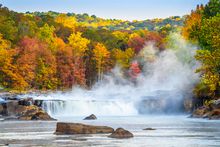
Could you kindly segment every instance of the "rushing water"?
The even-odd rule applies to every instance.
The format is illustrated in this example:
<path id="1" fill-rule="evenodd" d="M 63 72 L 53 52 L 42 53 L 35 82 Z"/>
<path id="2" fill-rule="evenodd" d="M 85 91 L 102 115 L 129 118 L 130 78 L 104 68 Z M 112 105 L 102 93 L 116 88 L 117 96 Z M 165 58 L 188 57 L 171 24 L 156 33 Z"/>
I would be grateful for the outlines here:
<path id="1" fill-rule="evenodd" d="M 126 147 L 133 147 L 137 146 L 144 147 L 148 146 L 149 147 L 206 147 L 210 146 L 214 147 L 220 147 L 220 121 L 186 118 L 188 117 L 180 115 L 172 116 L 161 116 L 155 115 L 151 116 L 147 116 L 133 116 L 121 117 L 117 116 L 113 117 L 101 117 L 96 120 L 90 121 L 83 120 L 82 121 L 83 117 L 61 117 L 57 119 L 60 121 L 75 122 L 79 122 L 88 124 L 99 125 L 105 125 L 110 126 L 114 128 L 122 127 L 130 131 L 134 134 L 134 138 L 128 139 L 114 139 L 106 137 L 110 134 L 79 135 L 54 135 L 55 130 L 56 122 L 30 121 L 6 121 L 0 122 L 0 144 L 9 144 L 9 146 L 79 146 L 83 147 L 86 146 Z M 157 130 L 150 131 L 142 130 L 147 127 L 151 127 Z"/>

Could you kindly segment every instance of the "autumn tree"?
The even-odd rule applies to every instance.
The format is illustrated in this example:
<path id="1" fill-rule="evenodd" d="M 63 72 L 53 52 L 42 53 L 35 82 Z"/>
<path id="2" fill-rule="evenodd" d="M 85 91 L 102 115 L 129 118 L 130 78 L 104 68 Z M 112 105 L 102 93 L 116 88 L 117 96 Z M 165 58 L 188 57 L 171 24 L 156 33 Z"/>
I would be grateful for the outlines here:
<path id="1" fill-rule="evenodd" d="M 82 37 L 81 35 L 82 34 L 78 32 L 75 34 L 76 33 L 71 34 L 69 38 L 68 37 L 69 42 L 69 46 L 72 50 L 73 55 L 74 69 L 74 74 L 75 82 L 80 85 L 83 86 L 85 86 L 85 67 L 84 58 L 85 54 L 88 49 L 88 44 L 91 42 L 87 39 Z"/>
<path id="2" fill-rule="evenodd" d="M 132 33 L 134 34 L 131 34 L 128 41 L 128 45 L 130 48 L 134 48 L 135 53 L 138 54 L 142 48 L 143 48 L 145 43 L 145 39 L 141 37 L 141 36 L 136 33 Z"/>
<path id="3" fill-rule="evenodd" d="M 26 89 L 28 85 L 23 78 L 18 72 L 16 65 L 13 64 L 13 57 L 15 54 L 14 50 L 11 50 L 10 47 L 10 43 L 2 38 L 2 34 L 0 34 L 0 85 L 4 87 L 5 88 L 9 88 L 18 90 L 22 90 Z"/>
<path id="4" fill-rule="evenodd" d="M 62 26 L 69 28 L 70 28 L 74 33 L 77 25 L 77 22 L 74 16 L 68 16 L 65 14 L 61 14 L 59 15 L 55 18 L 55 22 L 62 24 L 64 25 Z"/>
<path id="5" fill-rule="evenodd" d="M 134 56 L 134 50 L 131 48 L 126 49 L 125 51 L 119 50 L 121 49 L 116 49 L 112 50 L 112 54 L 111 52 L 113 60 L 118 64 L 124 69 L 128 69 L 130 66 L 132 60 Z"/>
<path id="6" fill-rule="evenodd" d="M 132 81 L 135 81 L 138 76 L 140 75 L 141 71 L 139 65 L 137 61 L 133 61 L 130 65 L 129 71 L 129 75 Z"/>
<path id="7" fill-rule="evenodd" d="M 33 88 L 33 87 L 41 89 L 53 89 L 56 87 L 56 83 L 57 81 L 55 77 L 56 73 L 56 66 L 55 59 L 45 43 L 42 42 L 35 38 L 24 37 L 19 44 L 18 48 L 17 49 L 17 57 L 16 63 L 18 67 L 19 74 L 22 75 L 27 83 L 29 84 L 29 88 Z"/>
<path id="8" fill-rule="evenodd" d="M 93 50 L 93 60 L 95 61 L 96 65 L 96 67 L 98 75 L 98 81 L 101 81 L 103 78 L 103 74 L 108 68 L 109 63 L 110 59 L 110 53 L 104 45 L 100 43 L 97 43 L 97 44 Z"/>
<path id="9" fill-rule="evenodd" d="M 202 12 L 204 8 L 202 7 L 204 6 L 198 6 L 196 10 L 191 12 L 191 14 L 187 16 L 184 27 L 183 26 L 182 32 L 183 36 L 187 39 L 190 39 L 194 41 L 198 39 L 202 21 Z"/>

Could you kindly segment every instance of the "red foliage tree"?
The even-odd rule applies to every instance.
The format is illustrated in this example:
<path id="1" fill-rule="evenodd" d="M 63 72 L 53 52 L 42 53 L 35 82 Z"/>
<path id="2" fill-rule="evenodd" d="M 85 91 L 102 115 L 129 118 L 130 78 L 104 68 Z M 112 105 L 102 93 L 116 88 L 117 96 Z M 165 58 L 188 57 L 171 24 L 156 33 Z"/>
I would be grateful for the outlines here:
<path id="1" fill-rule="evenodd" d="M 132 80 L 134 80 L 140 75 L 141 71 L 139 65 L 137 61 L 135 61 L 131 63 L 129 71 L 129 76 L 130 76 Z"/>

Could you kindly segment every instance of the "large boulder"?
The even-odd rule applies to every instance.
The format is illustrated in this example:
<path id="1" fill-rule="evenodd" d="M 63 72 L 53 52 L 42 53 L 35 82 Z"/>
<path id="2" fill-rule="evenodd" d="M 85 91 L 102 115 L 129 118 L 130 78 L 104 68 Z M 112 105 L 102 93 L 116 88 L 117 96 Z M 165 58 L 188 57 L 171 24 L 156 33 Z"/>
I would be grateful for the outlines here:
<path id="1" fill-rule="evenodd" d="M 66 134 L 92 134 L 107 133 L 111 133 L 115 130 L 113 128 L 105 126 L 99 126 L 87 125 L 79 123 L 68 123 L 58 122 L 57 125 L 55 134 L 59 135 Z"/>
<path id="2" fill-rule="evenodd" d="M 84 120 L 94 120 L 98 118 L 93 114 L 91 114 L 91 115 L 84 118 Z"/>
<path id="3" fill-rule="evenodd" d="M 110 135 L 107 137 L 114 138 L 122 139 L 125 138 L 132 138 L 133 136 L 134 135 L 130 132 L 122 128 L 119 128 L 117 129 Z"/>

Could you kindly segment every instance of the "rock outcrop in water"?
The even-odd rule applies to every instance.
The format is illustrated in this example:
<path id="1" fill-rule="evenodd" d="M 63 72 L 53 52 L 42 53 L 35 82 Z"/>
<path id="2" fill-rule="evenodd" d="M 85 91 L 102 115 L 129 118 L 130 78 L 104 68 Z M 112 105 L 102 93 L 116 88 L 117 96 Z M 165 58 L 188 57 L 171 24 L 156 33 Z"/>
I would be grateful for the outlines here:
<path id="1" fill-rule="evenodd" d="M 134 135 L 130 132 L 122 128 L 117 128 L 112 134 L 107 137 L 114 138 L 122 139 L 127 138 L 132 138 L 133 136 Z"/>
<path id="2" fill-rule="evenodd" d="M 91 115 L 84 118 L 84 120 L 96 120 L 98 118 L 93 114 L 91 114 Z"/>
<path id="3" fill-rule="evenodd" d="M 4 102 L 3 100 L 0 104 L 0 115 L 1 115 L 7 119 L 4 120 L 55 120 L 49 116 L 47 112 L 46 112 L 41 108 L 35 105 L 34 104 L 34 100 L 31 98 L 20 99 L 16 97 L 10 96 L 6 97 L 4 97 Z"/>
<path id="4" fill-rule="evenodd" d="M 32 106 L 25 106 L 24 105 L 23 110 L 18 118 L 20 120 L 56 120 L 52 118 L 47 114 L 49 113 L 47 113 L 40 108 L 34 105 L 30 105 Z"/>
<path id="5" fill-rule="evenodd" d="M 153 128 L 146 128 L 142 130 L 148 130 L 152 131 L 153 130 L 157 130 Z"/>
<path id="6" fill-rule="evenodd" d="M 213 101 L 212 103 L 207 106 L 202 106 L 193 111 L 192 116 L 192 117 L 197 118 L 201 118 L 216 119 L 220 119 L 220 99 Z"/>
<path id="7" fill-rule="evenodd" d="M 59 135 L 66 134 L 94 134 L 107 133 L 111 133 L 115 130 L 113 128 L 105 126 L 99 126 L 87 125 L 79 123 L 70 123 L 58 122 L 57 125 L 55 134 Z"/>

